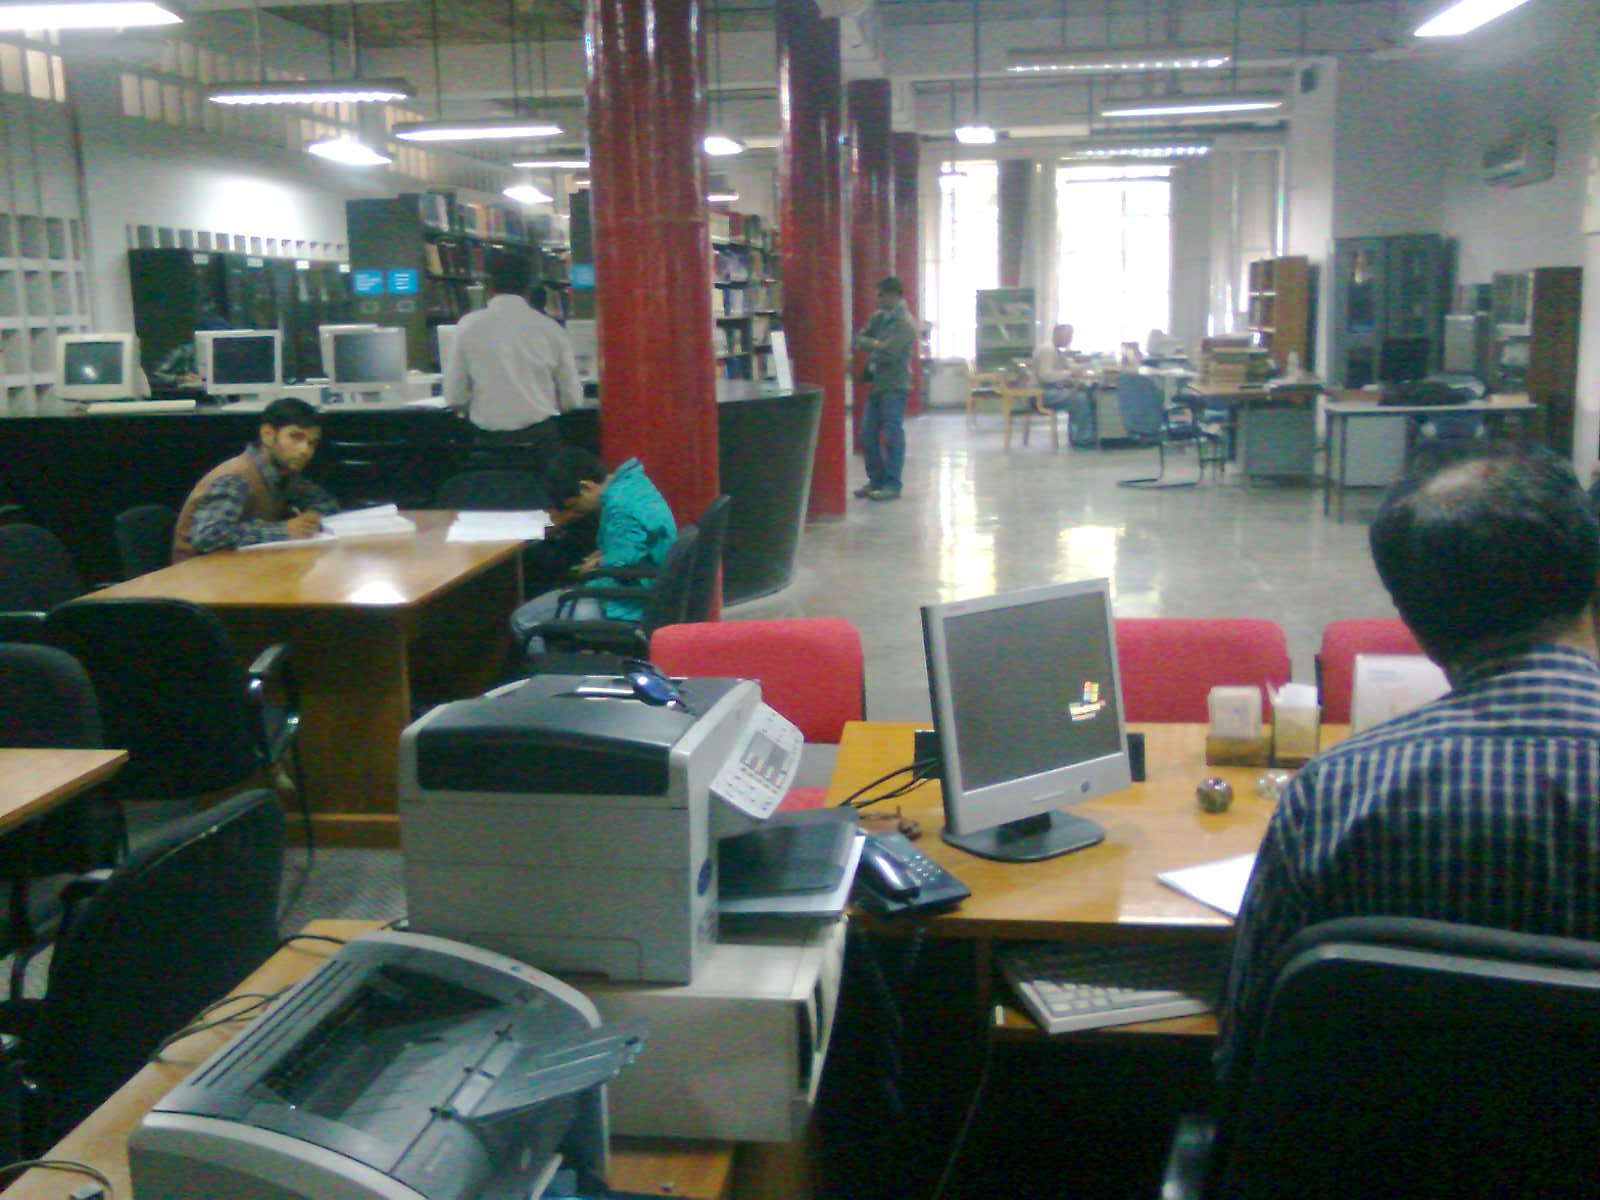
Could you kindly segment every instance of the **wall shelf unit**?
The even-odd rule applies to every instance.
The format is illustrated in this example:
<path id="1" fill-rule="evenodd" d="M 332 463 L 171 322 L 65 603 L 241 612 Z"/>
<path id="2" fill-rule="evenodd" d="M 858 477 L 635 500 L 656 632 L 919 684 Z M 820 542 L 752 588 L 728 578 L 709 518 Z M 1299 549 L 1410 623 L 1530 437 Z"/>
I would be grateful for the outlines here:
<path id="1" fill-rule="evenodd" d="M 1314 368 L 1314 331 L 1315 293 L 1314 272 L 1305 256 L 1289 256 L 1254 261 L 1249 264 L 1248 326 L 1261 348 L 1268 350 L 1278 370 L 1287 370 L 1289 354 L 1294 353 L 1307 371 Z"/>
<path id="2" fill-rule="evenodd" d="M 779 316 L 782 300 L 777 231 L 766 227 L 756 215 L 715 212 L 710 214 L 713 269 L 711 300 L 714 327 L 713 340 L 720 378 L 763 381 L 774 377 L 770 338 L 773 330 L 781 327 Z"/>

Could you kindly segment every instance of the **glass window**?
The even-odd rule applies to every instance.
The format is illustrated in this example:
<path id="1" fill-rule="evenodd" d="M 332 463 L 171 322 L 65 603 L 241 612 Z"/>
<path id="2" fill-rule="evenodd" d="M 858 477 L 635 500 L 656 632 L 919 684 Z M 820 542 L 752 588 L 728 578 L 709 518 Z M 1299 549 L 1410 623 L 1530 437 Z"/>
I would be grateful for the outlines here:
<path id="1" fill-rule="evenodd" d="M 0 89 L 10 93 L 18 94 L 24 91 L 23 68 L 23 51 L 17 46 L 0 42 Z"/>
<path id="2" fill-rule="evenodd" d="M 1123 342 L 1145 343 L 1151 329 L 1168 329 L 1171 310 L 1171 186 L 1167 167 L 1065 167 L 1057 169 L 1057 311 L 1054 321 L 1074 326 L 1074 350 L 1115 353 Z"/>
<path id="3" fill-rule="evenodd" d="M 991 161 L 964 161 L 942 164 L 939 176 L 939 210 L 938 249 L 931 277 L 925 281 L 922 311 L 934 322 L 932 344 L 935 357 L 973 359 L 975 355 L 977 291 L 999 286 L 999 252 L 998 163 Z"/>
<path id="4" fill-rule="evenodd" d="M 26 54 L 28 83 L 27 94 L 36 99 L 47 100 L 51 98 L 51 88 L 48 55 L 42 51 L 28 50 Z"/>

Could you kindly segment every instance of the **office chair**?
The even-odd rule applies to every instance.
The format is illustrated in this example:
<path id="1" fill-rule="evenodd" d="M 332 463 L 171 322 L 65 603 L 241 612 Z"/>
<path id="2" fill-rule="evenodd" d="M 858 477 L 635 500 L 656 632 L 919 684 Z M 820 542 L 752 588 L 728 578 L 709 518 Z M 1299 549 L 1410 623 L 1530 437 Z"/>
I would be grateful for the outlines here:
<path id="1" fill-rule="evenodd" d="M 405 507 L 417 507 L 427 503 L 429 497 L 423 483 L 422 457 L 428 449 L 406 439 L 373 437 L 364 439 L 346 438 L 329 440 L 319 453 L 326 456 L 327 465 L 324 486 L 348 509 L 392 503 Z"/>
<path id="2" fill-rule="evenodd" d="M 46 640 L 82 661 L 99 698 L 106 743 L 129 750 L 129 763 L 109 786 L 121 800 L 144 802 L 142 816 L 158 820 L 174 808 L 185 810 L 199 796 L 242 785 L 288 758 L 300 803 L 309 850 L 312 827 L 299 757 L 293 750 L 299 723 L 299 697 L 285 644 L 267 647 L 247 669 L 241 667 L 222 622 L 211 610 L 185 601 L 159 598 L 84 599 L 54 608 L 45 622 Z"/>
<path id="3" fill-rule="evenodd" d="M 1350 721 L 1353 692 L 1354 658 L 1361 653 L 1414 655 L 1424 653 L 1413 634 L 1399 618 L 1368 618 L 1332 621 L 1324 629 L 1315 662 L 1319 702 L 1324 723 L 1346 724 Z"/>
<path id="4" fill-rule="evenodd" d="M 695 558 L 690 570 L 683 620 L 687 622 L 703 622 L 713 619 L 713 607 L 719 596 L 719 582 L 727 533 L 731 516 L 731 497 L 724 494 L 710 502 L 694 523 L 698 531 Z"/>
<path id="5" fill-rule="evenodd" d="M 503 511 L 546 509 L 550 505 L 542 477 L 533 471 L 506 469 L 463 470 L 442 482 L 434 496 L 433 507 L 441 509 Z"/>
<path id="6" fill-rule="evenodd" d="M 1165 1200 L 1199 1197 L 1418 1197 L 1595 1196 L 1600 1186 L 1594 1131 L 1600 1127 L 1600 943 L 1410 919 L 1368 917 L 1332 921 L 1304 930 L 1286 946 L 1256 1029 L 1242 1030 L 1244 1057 L 1225 1082 L 1219 1120 L 1184 1119 L 1161 1194 Z"/>
<path id="7" fill-rule="evenodd" d="M 173 535 L 177 514 L 171 507 L 159 504 L 146 504 L 133 507 L 118 513 L 114 519 L 114 533 L 123 579 L 129 579 L 161 569 L 171 564 Z"/>
<path id="8" fill-rule="evenodd" d="M 1291 667 L 1285 634 L 1276 623 L 1262 619 L 1116 618 L 1115 635 L 1125 718 L 1129 721 L 1203 723 L 1209 722 L 1208 693 L 1216 685 L 1282 685 L 1289 682 Z M 1268 716 L 1263 695 L 1263 717 Z"/>
<path id="9" fill-rule="evenodd" d="M 25 1095 L 26 1154 L 40 1154 L 85 1117 L 148 1060 L 163 1038 L 186 1026 L 206 1004 L 224 995 L 274 951 L 284 853 L 283 814 L 272 791 L 258 788 L 171 825 L 115 869 L 79 879 L 69 892 L 70 909 L 56 942 L 43 999 L 9 1000 L 0 1005 L 0 1028 L 21 1040 L 15 1052 L 33 1091 Z"/>
<path id="10" fill-rule="evenodd" d="M 1156 381 L 1132 371 L 1124 371 L 1118 376 L 1117 389 L 1118 405 L 1126 436 L 1137 444 L 1158 448 L 1158 470 L 1155 476 L 1118 480 L 1119 486 L 1146 488 L 1184 488 L 1194 486 L 1203 479 L 1206 466 L 1211 465 L 1219 477 L 1225 460 L 1221 437 L 1217 432 L 1195 421 L 1186 406 L 1167 406 Z M 1167 481 L 1164 476 L 1167 446 L 1195 444 L 1197 453 L 1198 473 L 1195 481 Z"/>
<path id="11" fill-rule="evenodd" d="M 81 595 L 85 590 L 81 577 L 66 547 L 50 531 L 28 523 L 0 524 L 0 641 L 39 641 L 45 613 L 54 606 Z"/>

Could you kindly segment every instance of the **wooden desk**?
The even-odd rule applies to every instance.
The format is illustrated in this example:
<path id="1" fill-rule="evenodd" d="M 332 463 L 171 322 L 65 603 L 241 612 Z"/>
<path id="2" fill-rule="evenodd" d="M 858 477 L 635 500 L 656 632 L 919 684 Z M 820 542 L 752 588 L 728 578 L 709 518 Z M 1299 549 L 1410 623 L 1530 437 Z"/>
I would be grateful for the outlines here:
<path id="1" fill-rule="evenodd" d="M 107 1174 L 119 1200 L 132 1196 L 127 1156 L 127 1138 L 146 1113 L 210 1054 L 249 1026 L 243 1022 L 196 1034 L 168 1048 L 161 1062 L 148 1064 L 45 1156 L 87 1163 Z M 731 1145 L 636 1139 L 614 1140 L 608 1183 L 613 1190 L 703 1200 L 725 1200 L 732 1195 L 734 1149 Z M 297 981 L 337 949 L 329 943 L 295 942 L 283 948 L 240 985 L 238 992 L 271 993 Z M 19 1177 L 2 1195 L 5 1200 L 60 1200 L 79 1181 L 57 1171 L 33 1170 Z M 379 921 L 325 920 L 311 923 L 304 931 L 348 940 L 379 927 Z"/>
<path id="2" fill-rule="evenodd" d="M 6 833 L 115 774 L 128 759 L 127 751 L 114 749 L 64 749 L 0 748 L 0 833 Z"/>
<path id="3" fill-rule="evenodd" d="M 299 738 L 317 839 L 333 844 L 397 846 L 397 745 L 409 717 L 413 688 L 429 698 L 477 694 L 493 683 L 509 644 L 508 616 L 521 597 L 521 542 L 446 543 L 452 511 L 407 512 L 418 526 L 416 537 L 365 538 L 291 549 L 224 552 L 198 557 L 91 594 L 92 598 L 175 597 L 210 607 L 222 618 L 239 653 L 248 661 L 266 645 L 287 641 L 301 693 L 303 718 Z"/>

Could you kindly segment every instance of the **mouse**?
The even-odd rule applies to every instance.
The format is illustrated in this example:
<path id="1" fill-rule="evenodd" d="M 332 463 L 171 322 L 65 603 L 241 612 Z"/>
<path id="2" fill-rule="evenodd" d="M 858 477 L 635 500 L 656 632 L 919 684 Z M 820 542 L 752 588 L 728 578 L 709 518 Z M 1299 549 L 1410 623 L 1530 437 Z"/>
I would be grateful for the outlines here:
<path id="1" fill-rule="evenodd" d="M 876 838 L 868 837 L 862 850 L 858 874 L 871 889 L 893 899 L 905 899 L 916 895 L 920 889 L 920 885 L 901 862 L 892 855 Z"/>

